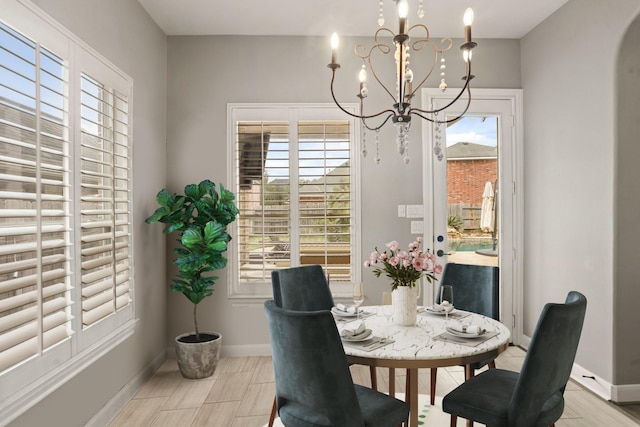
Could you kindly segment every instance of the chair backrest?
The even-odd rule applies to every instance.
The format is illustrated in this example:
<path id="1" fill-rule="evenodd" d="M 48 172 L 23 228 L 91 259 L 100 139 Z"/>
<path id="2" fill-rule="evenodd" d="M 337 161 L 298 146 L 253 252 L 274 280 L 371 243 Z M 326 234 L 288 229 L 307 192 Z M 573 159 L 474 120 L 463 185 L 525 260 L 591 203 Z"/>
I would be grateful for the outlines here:
<path id="1" fill-rule="evenodd" d="M 577 350 L 586 311 L 587 300 L 581 293 L 572 291 L 568 295 L 564 304 L 552 303 L 546 304 L 540 316 L 532 337 L 509 408 L 508 417 L 510 426 L 534 426 L 542 409 L 547 401 L 550 407 L 557 406 L 560 418 L 564 405 L 556 405 L 558 399 L 562 399 L 562 394 L 570 377 L 571 370 Z"/>
<path id="2" fill-rule="evenodd" d="M 499 300 L 499 267 L 495 266 L 489 266 L 473 265 L 453 263 L 447 263 L 444 268 L 442 276 L 440 280 L 440 286 L 447 285 L 452 285 L 454 290 L 453 297 L 454 307 L 461 310 L 473 312 L 499 320 L 500 315 Z M 435 302 L 440 303 L 439 298 L 440 292 L 438 291 Z"/>
<path id="3" fill-rule="evenodd" d="M 284 404 L 298 408 L 309 416 L 309 411 L 320 420 L 317 424 L 339 426 L 365 426 L 346 357 L 333 316 L 327 310 L 313 311 L 304 311 L 286 310 L 276 306 L 275 302 L 271 300 L 264 303 L 269 330 L 275 378 L 277 406 L 279 410 Z"/>
<path id="4" fill-rule="evenodd" d="M 330 310 L 334 303 L 326 277 L 322 268 L 320 265 L 311 265 L 277 270 L 271 272 L 273 296 L 276 306 L 289 310 L 313 311 L 320 310 Z"/>

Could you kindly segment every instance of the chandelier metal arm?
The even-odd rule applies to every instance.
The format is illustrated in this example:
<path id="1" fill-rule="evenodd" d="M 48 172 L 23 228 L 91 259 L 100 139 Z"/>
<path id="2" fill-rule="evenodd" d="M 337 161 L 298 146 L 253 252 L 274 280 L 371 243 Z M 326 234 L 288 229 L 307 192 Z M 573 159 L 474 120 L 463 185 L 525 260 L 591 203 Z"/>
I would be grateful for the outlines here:
<path id="1" fill-rule="evenodd" d="M 334 92 L 335 68 L 332 71 L 332 76 L 330 88 L 332 98 L 334 102 L 338 107 L 342 111 L 352 117 L 364 120 L 365 119 L 370 119 L 378 117 L 386 113 L 389 113 L 389 116 L 384 120 L 383 124 L 387 122 L 389 118 L 396 115 L 396 112 L 390 109 L 387 109 L 373 115 L 355 114 L 345 109 L 338 101 L 336 97 Z M 361 112 L 363 107 L 362 98 L 361 100 Z"/>
<path id="2" fill-rule="evenodd" d="M 463 111 L 455 117 L 451 119 L 443 120 L 432 119 L 419 113 L 421 112 L 432 113 L 436 113 L 442 111 L 442 109 L 434 110 L 433 112 L 416 109 L 412 109 L 409 114 L 415 115 L 432 123 L 450 124 L 455 122 L 461 119 L 468 110 L 470 106 L 471 101 L 471 97 L 469 96 L 465 107 Z M 470 86 L 467 89 L 468 94 L 470 95 Z"/>
<path id="3" fill-rule="evenodd" d="M 467 64 L 467 72 L 465 77 L 463 77 L 465 83 L 463 87 L 458 94 L 454 97 L 452 101 L 440 108 L 431 110 L 424 110 L 417 108 L 413 108 L 413 107 L 409 110 L 409 114 L 414 114 L 422 118 L 432 122 L 437 121 L 443 123 L 446 121 L 435 120 L 429 119 L 421 114 L 432 114 L 441 112 L 445 110 L 457 102 L 466 90 L 468 98 L 467 104 L 463 112 L 459 116 L 452 120 L 446 122 L 447 123 L 458 119 L 465 114 L 468 109 L 470 105 L 471 100 L 470 81 L 473 77 L 471 74 L 471 66 L 470 61 Z"/>
<path id="4" fill-rule="evenodd" d="M 362 118 L 361 120 L 363 125 L 367 129 L 371 131 L 378 131 L 391 119 L 397 115 L 394 113 L 390 113 L 384 120 L 381 124 L 375 127 L 373 127 L 369 126 L 366 122 L 366 118 Z"/>

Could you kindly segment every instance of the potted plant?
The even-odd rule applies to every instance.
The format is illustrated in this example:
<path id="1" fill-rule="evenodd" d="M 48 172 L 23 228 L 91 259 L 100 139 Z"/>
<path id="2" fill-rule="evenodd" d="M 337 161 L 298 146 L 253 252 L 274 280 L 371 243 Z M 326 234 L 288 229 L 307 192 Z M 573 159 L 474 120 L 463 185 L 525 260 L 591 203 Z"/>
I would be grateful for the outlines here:
<path id="1" fill-rule="evenodd" d="M 184 190 L 184 195 L 170 194 L 166 189 L 162 189 L 155 198 L 160 206 L 145 222 L 151 224 L 158 222 L 166 224 L 163 234 L 178 233 L 180 245 L 172 251 L 177 255 L 173 262 L 178 268 L 178 274 L 172 281 L 170 287 L 173 291 L 181 293 L 193 304 L 194 331 L 176 337 L 176 353 L 178 365 L 183 376 L 187 378 L 204 378 L 212 375 L 218 363 L 222 335 L 216 332 L 201 332 L 197 320 L 197 305 L 206 297 L 212 295 L 214 282 L 219 278 L 208 273 L 226 267 L 227 259 L 223 255 L 231 238 L 227 231 L 227 225 L 234 221 L 238 213 L 234 194 L 220 185 L 218 194 L 215 184 L 209 180 L 204 180 L 197 184 L 188 184 Z"/>

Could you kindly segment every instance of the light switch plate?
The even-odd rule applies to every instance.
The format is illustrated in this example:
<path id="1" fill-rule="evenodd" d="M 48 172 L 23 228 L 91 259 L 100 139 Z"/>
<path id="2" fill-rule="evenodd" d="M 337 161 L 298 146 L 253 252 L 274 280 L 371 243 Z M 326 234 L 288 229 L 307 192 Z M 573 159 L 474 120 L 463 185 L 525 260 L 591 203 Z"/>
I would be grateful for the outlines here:
<path id="1" fill-rule="evenodd" d="M 424 216 L 424 212 L 423 205 L 407 205 L 406 208 L 406 214 L 407 218 L 423 218 Z"/>
<path id="2" fill-rule="evenodd" d="M 424 222 L 422 221 L 411 221 L 411 234 L 423 234 L 424 232 Z"/>
<path id="3" fill-rule="evenodd" d="M 404 218 L 405 216 L 406 218 L 406 205 L 398 205 L 398 217 Z"/>

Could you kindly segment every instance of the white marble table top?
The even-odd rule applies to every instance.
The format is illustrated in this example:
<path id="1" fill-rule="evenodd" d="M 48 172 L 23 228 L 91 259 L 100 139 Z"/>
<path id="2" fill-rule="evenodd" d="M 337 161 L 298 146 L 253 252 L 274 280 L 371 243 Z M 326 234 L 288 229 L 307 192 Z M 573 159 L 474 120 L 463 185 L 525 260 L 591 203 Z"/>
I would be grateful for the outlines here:
<path id="1" fill-rule="evenodd" d="M 366 328 L 372 329 L 373 336 L 395 341 L 372 351 L 354 346 L 344 345 L 345 352 L 350 359 L 357 358 L 375 360 L 375 365 L 379 366 L 402 367 L 430 367 L 449 366 L 480 361 L 485 356 L 494 352 L 497 354 L 506 348 L 510 340 L 510 332 L 508 328 L 496 320 L 480 315 L 472 313 L 460 320 L 461 322 L 480 326 L 489 332 L 496 331 L 497 335 L 474 346 L 466 345 L 434 339 L 437 335 L 444 333 L 446 323 L 445 316 L 430 314 L 423 312 L 418 313 L 416 326 L 404 326 L 396 325 L 382 314 L 383 306 L 369 306 L 360 308 L 365 314 L 361 320 L 346 320 L 342 318 L 337 318 L 337 325 L 339 330 L 348 327 L 353 327 L 356 322 L 364 321 Z M 449 322 L 455 321 L 450 317 Z"/>

